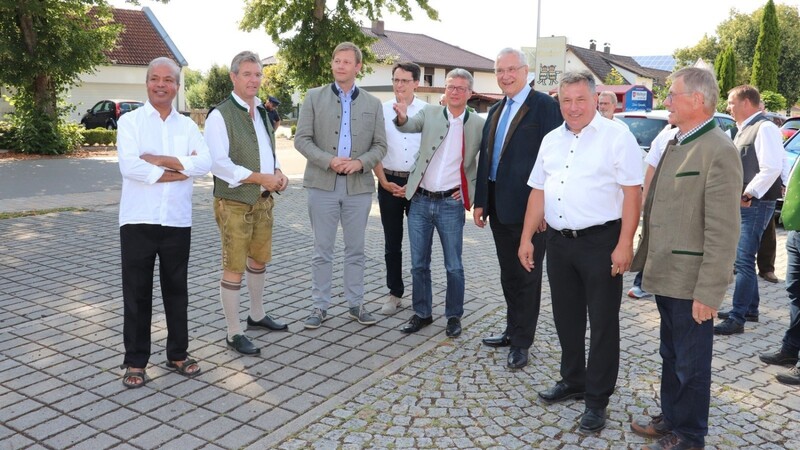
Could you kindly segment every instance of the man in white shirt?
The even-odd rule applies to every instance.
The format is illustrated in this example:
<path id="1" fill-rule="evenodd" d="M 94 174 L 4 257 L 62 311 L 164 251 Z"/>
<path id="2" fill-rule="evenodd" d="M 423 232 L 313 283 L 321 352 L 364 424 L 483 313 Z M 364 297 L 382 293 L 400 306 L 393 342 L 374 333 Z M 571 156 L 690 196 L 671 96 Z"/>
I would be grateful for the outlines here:
<path id="1" fill-rule="evenodd" d="M 240 354 L 249 355 L 257 354 L 261 351 L 243 334 L 239 317 L 240 288 L 244 272 L 250 299 L 250 313 L 246 320 L 248 328 L 282 331 L 289 329 L 287 325 L 277 321 L 264 312 L 263 300 L 266 266 L 272 257 L 273 193 L 285 190 L 289 180 L 280 170 L 275 153 L 275 137 L 267 112 L 257 95 L 262 76 L 260 60 L 257 54 L 244 50 L 232 59 L 230 76 L 233 83 L 233 92 L 210 113 L 206 122 L 205 132 L 213 162 L 211 170 L 214 176 L 214 210 L 221 237 L 223 274 L 220 284 L 220 295 L 227 326 L 226 344 Z"/>
<path id="2" fill-rule="evenodd" d="M 392 82 L 395 98 L 383 103 L 383 109 L 387 139 L 387 154 L 373 170 L 379 182 L 378 199 L 385 240 L 385 254 L 387 285 L 389 291 L 381 310 L 383 314 L 394 314 L 401 305 L 401 299 L 404 294 L 404 286 L 402 268 L 403 219 L 409 212 L 410 201 L 405 198 L 405 185 L 419 149 L 421 133 L 404 133 L 397 130 L 392 120 L 397 116 L 392 106 L 396 103 L 403 103 L 408 106 L 407 113 L 412 117 L 427 104 L 413 94 L 419 83 L 421 70 L 417 64 L 411 62 L 395 63 L 392 73 Z"/>
<path id="3" fill-rule="evenodd" d="M 745 321 L 758 322 L 760 300 L 755 262 L 762 235 L 773 217 L 777 199 L 781 197 L 781 178 L 784 152 L 781 133 L 775 124 L 765 117 L 759 107 L 760 95 L 756 88 L 746 85 L 733 88 L 729 93 L 727 106 L 737 123 L 738 131 L 733 141 L 740 153 L 744 172 L 743 187 L 741 195 L 741 219 L 740 234 L 734 268 L 736 273 L 732 309 L 726 312 L 719 312 L 718 317 L 725 320 L 714 327 L 714 333 L 720 335 L 743 334 Z"/>
<path id="4" fill-rule="evenodd" d="M 148 100 L 144 106 L 121 117 L 118 128 L 118 159 L 123 179 L 119 213 L 124 320 L 123 330 L 125 351 L 123 385 L 128 388 L 139 388 L 147 382 L 145 371 L 150 355 L 154 259 L 159 258 L 161 290 L 168 332 L 166 348 L 167 366 L 186 376 L 198 375 L 201 370 L 197 362 L 188 356 L 188 299 L 187 276 L 190 249 L 193 177 L 207 174 L 211 165 L 209 152 L 196 124 L 190 119 L 176 112 L 172 105 L 179 85 L 180 69 L 172 59 L 161 57 L 153 60 L 148 67 L 146 82 Z"/>
<path id="5" fill-rule="evenodd" d="M 565 124 L 545 135 L 528 182 L 531 187 L 518 256 L 526 271 L 534 268 L 534 248 L 531 240 L 535 231 L 547 225 L 547 268 L 551 289 L 554 320 L 562 350 L 560 380 L 555 386 L 538 394 L 547 404 L 574 398 L 585 398 L 586 410 L 580 421 L 579 431 L 592 434 L 604 428 L 609 397 L 614 392 L 619 366 L 619 315 L 622 287 L 622 276 L 629 267 L 633 256 L 633 238 L 639 222 L 641 203 L 642 166 L 639 145 L 628 130 L 605 119 L 596 110 L 595 80 L 590 72 L 564 73 L 559 86 L 559 101 Z M 585 355 L 585 340 L 587 311 L 591 327 L 588 360 Z"/>

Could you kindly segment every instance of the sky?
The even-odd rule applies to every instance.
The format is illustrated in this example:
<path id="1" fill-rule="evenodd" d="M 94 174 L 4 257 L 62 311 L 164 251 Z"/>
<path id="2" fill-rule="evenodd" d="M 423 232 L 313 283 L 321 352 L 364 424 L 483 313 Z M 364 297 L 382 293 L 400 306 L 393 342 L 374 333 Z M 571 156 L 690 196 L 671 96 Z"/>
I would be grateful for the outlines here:
<path id="1" fill-rule="evenodd" d="M 668 55 L 678 48 L 696 45 L 704 34 L 715 35 L 717 25 L 728 17 L 731 8 L 749 14 L 765 4 L 767 0 L 678 0 L 668 1 L 630 0 L 595 1 L 583 0 L 541 0 L 540 36 L 566 36 L 570 44 L 588 48 L 590 39 L 596 40 L 599 49 L 606 42 L 610 44 L 612 53 L 629 56 Z M 439 12 L 439 22 L 429 20 L 421 10 L 415 9 L 413 21 L 408 22 L 397 16 L 384 15 L 385 29 L 424 34 L 491 59 L 504 47 L 535 46 L 537 31 L 537 0 L 429 0 L 429 4 Z M 235 54 L 243 50 L 253 50 L 263 58 L 274 54 L 277 48 L 263 31 L 245 33 L 238 30 L 238 24 L 243 15 L 245 0 L 172 0 L 167 4 L 141 0 L 141 5 L 151 8 L 192 69 L 206 71 L 212 64 L 228 65 Z M 122 0 L 109 0 L 116 7 L 134 8 Z M 800 7 L 800 0 L 777 0 L 775 2 Z M 371 25 L 364 19 L 363 26 Z"/>

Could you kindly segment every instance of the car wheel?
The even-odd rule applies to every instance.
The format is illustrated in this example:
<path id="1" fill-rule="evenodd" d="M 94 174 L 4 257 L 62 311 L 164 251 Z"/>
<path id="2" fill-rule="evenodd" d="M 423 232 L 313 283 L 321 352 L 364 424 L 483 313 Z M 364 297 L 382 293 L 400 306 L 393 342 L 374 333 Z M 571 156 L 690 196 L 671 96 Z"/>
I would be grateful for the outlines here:
<path id="1" fill-rule="evenodd" d="M 108 130 L 114 130 L 116 129 L 116 125 L 114 121 L 112 120 L 107 123 L 106 128 Z"/>

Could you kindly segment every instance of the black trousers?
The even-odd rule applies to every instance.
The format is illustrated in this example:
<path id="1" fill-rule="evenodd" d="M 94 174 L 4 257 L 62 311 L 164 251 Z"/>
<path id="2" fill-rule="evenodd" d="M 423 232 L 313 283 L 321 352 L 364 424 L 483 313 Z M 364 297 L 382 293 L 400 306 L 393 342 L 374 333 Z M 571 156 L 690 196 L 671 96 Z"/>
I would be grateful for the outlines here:
<path id="1" fill-rule="evenodd" d="M 591 408 L 605 408 L 615 388 L 619 365 L 620 343 L 619 314 L 622 291 L 622 276 L 611 277 L 611 255 L 618 241 L 621 225 L 618 221 L 604 229 L 578 238 L 567 238 L 551 228 L 548 232 L 547 253 L 548 275 L 551 289 L 554 320 L 562 351 L 560 372 L 563 381 L 573 387 L 586 387 L 585 404 Z M 590 327 L 590 344 L 587 363 L 585 353 L 585 340 L 587 320 L 587 311 Z"/>
<path id="2" fill-rule="evenodd" d="M 384 232 L 385 244 L 385 256 L 387 284 L 390 293 L 399 298 L 404 295 L 404 285 L 402 267 L 402 245 L 404 230 L 404 215 L 407 216 L 410 206 L 410 201 L 403 198 L 396 197 L 378 185 L 378 198 L 381 220 Z M 386 174 L 387 180 L 401 186 L 405 186 L 408 180 L 404 178 Z"/>
<path id="3" fill-rule="evenodd" d="M 124 365 L 136 368 L 145 368 L 150 356 L 154 269 L 156 256 L 159 258 L 159 270 L 161 289 L 168 331 L 166 350 L 168 360 L 181 361 L 187 359 L 188 339 L 188 321 L 187 317 L 188 297 L 187 279 L 191 232 L 191 227 L 171 227 L 147 224 L 130 224 L 120 227 L 122 281 L 124 308 L 123 334 L 125 350 Z"/>

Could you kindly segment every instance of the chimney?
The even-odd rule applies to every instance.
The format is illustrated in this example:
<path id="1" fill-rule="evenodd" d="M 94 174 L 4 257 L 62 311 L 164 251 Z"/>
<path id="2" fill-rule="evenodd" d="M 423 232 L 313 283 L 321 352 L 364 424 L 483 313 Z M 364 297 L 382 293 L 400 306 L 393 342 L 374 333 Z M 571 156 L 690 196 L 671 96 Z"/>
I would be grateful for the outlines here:
<path id="1" fill-rule="evenodd" d="M 596 40 L 592 39 L 591 38 L 589 49 L 595 51 L 596 51 Z"/>
<path id="2" fill-rule="evenodd" d="M 372 31 L 375 35 L 379 36 L 383 36 L 385 35 L 384 28 L 384 21 L 380 20 L 376 20 L 372 22 L 371 32 Z"/>
<path id="3" fill-rule="evenodd" d="M 610 54 L 610 43 L 604 43 L 604 48 L 603 50 L 605 54 Z"/>

